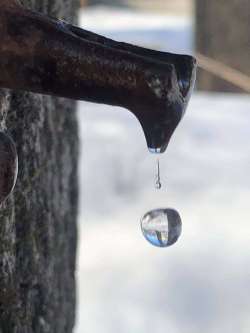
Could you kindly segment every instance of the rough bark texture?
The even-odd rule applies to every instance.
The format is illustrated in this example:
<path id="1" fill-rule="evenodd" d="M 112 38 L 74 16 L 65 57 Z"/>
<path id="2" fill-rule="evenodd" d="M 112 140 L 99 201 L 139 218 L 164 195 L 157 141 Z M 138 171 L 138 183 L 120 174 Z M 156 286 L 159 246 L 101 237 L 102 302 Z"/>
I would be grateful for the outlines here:
<path id="1" fill-rule="evenodd" d="M 246 74 L 250 75 L 249 57 L 250 53 L 250 41 L 249 37 L 250 21 L 250 5 L 249 0 L 230 0 L 226 1 L 208 0 L 196 0 L 196 40 L 197 50 L 203 54 L 218 60 L 232 67 L 241 71 Z M 205 90 L 226 91 L 240 91 L 238 88 L 216 77 L 211 75 L 204 71 L 200 71 L 198 75 L 198 88 Z"/>
<path id="2" fill-rule="evenodd" d="M 0 130 L 7 130 L 16 143 L 19 159 L 19 172 L 18 179 L 13 195 L 1 206 L 0 214 L 0 333 L 63 332 L 71 332 L 74 324 L 75 306 L 75 263 L 76 241 L 77 189 L 77 166 L 78 144 L 75 102 L 68 100 L 27 93 L 0 90 Z M 28 7 L 48 14 L 57 17 L 72 21 L 76 8 L 76 1 L 72 0 L 24 0 L 23 4 Z"/>

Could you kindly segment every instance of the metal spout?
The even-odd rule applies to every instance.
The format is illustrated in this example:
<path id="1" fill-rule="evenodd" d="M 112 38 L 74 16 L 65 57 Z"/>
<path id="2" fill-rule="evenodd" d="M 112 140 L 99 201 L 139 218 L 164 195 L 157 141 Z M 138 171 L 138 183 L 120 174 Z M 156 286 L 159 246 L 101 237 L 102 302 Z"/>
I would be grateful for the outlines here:
<path id="1" fill-rule="evenodd" d="M 143 129 L 149 150 L 164 152 L 173 133 L 184 113 L 193 87 L 195 78 L 196 62 L 193 57 L 185 55 L 179 55 L 151 50 L 124 43 L 114 41 L 66 23 L 26 9 L 14 0 L 0 0 L 0 87 L 23 90 L 39 93 L 124 107 L 131 111 L 138 119 Z"/>

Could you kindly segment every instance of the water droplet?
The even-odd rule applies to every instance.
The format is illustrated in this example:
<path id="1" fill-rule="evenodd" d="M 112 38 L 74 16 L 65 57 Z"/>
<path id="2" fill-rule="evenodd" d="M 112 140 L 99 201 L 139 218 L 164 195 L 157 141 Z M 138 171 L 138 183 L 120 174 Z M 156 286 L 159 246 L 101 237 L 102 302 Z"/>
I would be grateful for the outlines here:
<path id="1" fill-rule="evenodd" d="M 156 174 L 155 187 L 156 189 L 160 189 L 161 187 L 160 172 L 160 167 L 159 158 L 157 158 L 156 163 L 156 167 L 157 169 Z"/>
<path id="2" fill-rule="evenodd" d="M 157 189 L 161 189 L 161 185 L 162 186 L 160 181 L 156 180 L 155 185 L 156 190 Z"/>
<path id="3" fill-rule="evenodd" d="M 18 165 L 18 159 L 15 144 L 10 136 L 0 130 L 0 188 L 0 204 L 5 200 L 6 200 L 13 190 L 17 179 Z"/>
<path id="4" fill-rule="evenodd" d="M 146 213 L 141 220 L 141 226 L 142 232 L 145 238 L 153 245 L 159 247 L 167 247 L 175 243 L 178 239 L 181 234 L 182 226 L 181 219 L 179 213 L 174 209 L 169 208 L 165 209 L 158 209 L 152 210 Z"/>
<path id="5" fill-rule="evenodd" d="M 148 149 L 150 153 L 156 154 L 160 154 L 161 152 L 161 148 L 151 148 L 149 147 Z"/>

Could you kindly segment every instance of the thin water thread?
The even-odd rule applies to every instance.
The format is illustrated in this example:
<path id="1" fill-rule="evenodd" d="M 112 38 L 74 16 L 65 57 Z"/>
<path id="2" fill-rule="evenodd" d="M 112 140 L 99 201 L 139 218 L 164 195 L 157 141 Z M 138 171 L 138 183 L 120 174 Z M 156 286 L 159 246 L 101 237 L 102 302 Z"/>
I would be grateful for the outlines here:
<path id="1" fill-rule="evenodd" d="M 155 187 L 156 189 L 160 189 L 162 185 L 161 186 L 160 171 L 160 166 L 159 157 L 157 157 L 156 160 L 156 164 L 157 168 L 156 175 Z"/>

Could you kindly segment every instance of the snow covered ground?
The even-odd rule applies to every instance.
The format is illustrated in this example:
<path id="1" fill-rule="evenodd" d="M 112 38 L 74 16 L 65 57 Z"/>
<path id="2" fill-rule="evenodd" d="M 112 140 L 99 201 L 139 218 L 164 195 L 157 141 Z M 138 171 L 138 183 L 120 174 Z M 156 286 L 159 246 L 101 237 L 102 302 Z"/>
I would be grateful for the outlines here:
<path id="1" fill-rule="evenodd" d="M 123 109 L 86 103 L 79 103 L 79 122 L 82 150 L 79 169 L 81 193 L 79 219 L 78 284 L 78 315 L 75 333 L 159 333 L 163 332 L 180 333 L 233 333 L 237 332 L 248 333 L 250 329 L 250 300 L 248 296 L 250 277 L 250 179 L 249 175 L 250 163 L 250 97 L 246 95 L 202 94 L 195 93 L 184 118 L 176 132 L 166 153 L 161 156 L 161 172 L 163 187 L 161 191 L 156 191 L 153 186 L 155 175 L 155 157 L 148 153 L 142 131 L 138 122 L 130 113 Z M 140 218 L 146 211 L 159 207 L 174 207 L 180 212 L 183 223 L 183 232 L 179 240 L 173 247 L 165 249 L 154 248 L 145 241 L 139 227 Z M 192 26 L 191 21 L 188 29 L 182 29 L 183 25 L 173 19 L 173 27 L 179 40 L 163 38 L 168 35 L 169 27 L 150 26 L 150 31 L 155 33 L 154 42 L 162 49 L 168 48 L 181 52 L 181 41 L 185 40 L 187 53 L 192 47 Z M 133 34 L 132 22 L 127 30 L 125 26 L 119 31 L 110 29 L 101 31 L 101 26 L 95 27 L 91 20 L 87 23 L 84 13 L 81 20 L 86 28 L 132 42 Z M 140 23 L 140 33 L 136 28 L 134 34 L 136 42 L 146 41 L 148 25 L 143 29 Z M 90 14 L 94 22 L 93 10 Z M 156 30 L 164 32 L 157 35 Z M 146 44 L 150 46 L 149 39 Z"/>

